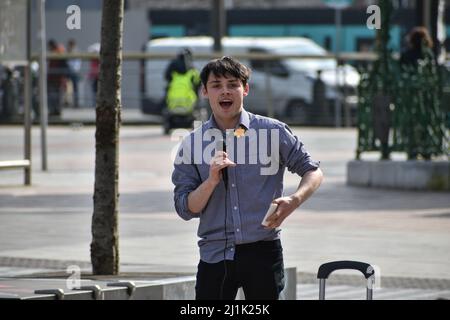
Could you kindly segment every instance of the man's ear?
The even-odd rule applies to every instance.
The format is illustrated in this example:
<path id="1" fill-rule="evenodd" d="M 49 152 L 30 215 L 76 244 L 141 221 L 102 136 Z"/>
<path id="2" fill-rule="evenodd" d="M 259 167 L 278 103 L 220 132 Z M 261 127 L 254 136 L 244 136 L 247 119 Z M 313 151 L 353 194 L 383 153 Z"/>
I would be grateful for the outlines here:
<path id="1" fill-rule="evenodd" d="M 204 98 L 208 97 L 207 96 L 207 90 L 205 86 L 203 84 L 201 88 L 201 93 Z"/>
<path id="2" fill-rule="evenodd" d="M 243 96 L 247 96 L 249 92 L 249 84 L 247 83 L 244 87 Z"/>

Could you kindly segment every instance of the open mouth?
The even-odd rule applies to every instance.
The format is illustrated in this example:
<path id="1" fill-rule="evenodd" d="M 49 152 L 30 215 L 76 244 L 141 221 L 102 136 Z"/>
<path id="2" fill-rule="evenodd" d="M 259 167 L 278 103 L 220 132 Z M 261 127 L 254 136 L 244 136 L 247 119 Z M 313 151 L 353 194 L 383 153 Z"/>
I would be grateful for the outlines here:
<path id="1" fill-rule="evenodd" d="M 219 102 L 219 104 L 222 108 L 227 109 L 231 107 L 233 103 L 231 100 L 223 100 Z"/>

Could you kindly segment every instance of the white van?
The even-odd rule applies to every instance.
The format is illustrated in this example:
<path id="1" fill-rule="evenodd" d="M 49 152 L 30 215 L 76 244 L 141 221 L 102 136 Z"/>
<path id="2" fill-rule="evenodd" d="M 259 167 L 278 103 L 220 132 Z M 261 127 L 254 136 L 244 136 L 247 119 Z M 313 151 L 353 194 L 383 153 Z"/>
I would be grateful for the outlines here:
<path id="1" fill-rule="evenodd" d="M 238 59 L 252 69 L 250 81 L 250 92 L 244 101 L 244 107 L 251 112 L 268 115 L 269 101 L 272 102 L 273 111 L 276 117 L 303 120 L 304 124 L 332 124 L 334 120 L 334 101 L 336 97 L 336 59 L 309 59 L 284 59 L 272 60 L 268 65 L 269 77 L 266 76 L 264 61 L 256 60 Z M 224 55 L 235 55 L 253 53 L 262 53 L 286 55 L 312 55 L 323 56 L 328 52 L 310 39 L 299 37 L 268 38 L 258 37 L 225 37 L 222 41 Z M 170 54 L 174 57 L 182 48 L 188 48 L 193 52 L 195 67 L 200 71 L 207 61 L 195 59 L 196 54 L 212 53 L 213 41 L 212 37 L 183 37 L 181 38 L 163 38 L 151 40 L 147 43 L 146 52 L 158 54 Z M 163 106 L 166 83 L 164 73 L 170 60 L 146 60 L 145 71 L 145 89 L 142 109 L 143 113 L 157 113 Z M 346 91 L 346 104 L 352 104 L 351 108 L 356 109 L 356 88 L 361 78 L 355 68 L 345 64 L 339 78 L 341 87 L 345 76 Z M 326 111 L 315 109 L 313 98 L 313 85 L 320 69 L 321 77 L 325 85 Z M 267 88 L 270 83 L 270 92 Z"/>

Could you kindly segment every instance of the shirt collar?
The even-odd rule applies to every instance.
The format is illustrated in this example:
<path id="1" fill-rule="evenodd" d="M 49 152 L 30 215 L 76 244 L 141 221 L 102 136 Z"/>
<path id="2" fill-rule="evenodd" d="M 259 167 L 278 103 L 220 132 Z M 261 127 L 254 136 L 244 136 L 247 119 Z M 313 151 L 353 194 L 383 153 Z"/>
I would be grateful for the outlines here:
<path id="1" fill-rule="evenodd" d="M 244 127 L 247 131 L 250 127 L 250 118 L 248 113 L 244 108 L 241 114 L 239 122 L 239 126 Z"/>
<path id="2" fill-rule="evenodd" d="M 238 124 L 236 128 L 243 127 L 247 130 L 249 129 L 250 123 L 250 117 L 248 113 L 245 109 L 242 109 L 242 110 Z M 212 113 L 209 119 L 205 124 L 206 129 L 216 128 L 218 129 L 219 128 L 214 118 L 213 114 Z"/>

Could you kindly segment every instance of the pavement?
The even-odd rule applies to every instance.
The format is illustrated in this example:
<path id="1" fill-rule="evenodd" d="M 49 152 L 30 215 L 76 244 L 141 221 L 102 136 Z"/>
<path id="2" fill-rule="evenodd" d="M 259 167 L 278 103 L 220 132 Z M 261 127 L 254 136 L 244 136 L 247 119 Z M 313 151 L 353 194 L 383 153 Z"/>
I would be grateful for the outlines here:
<path id="1" fill-rule="evenodd" d="M 73 126 L 84 125 L 95 125 L 95 108 L 64 108 L 62 111 L 60 116 L 49 116 L 48 121 L 49 125 L 69 125 Z M 129 109 L 123 108 L 121 113 L 122 117 L 122 123 L 129 125 L 139 125 L 160 124 L 163 117 L 156 115 L 143 114 L 140 110 L 135 108 Z M 9 125 L 7 124 L 19 125 L 23 124 L 23 114 L 18 114 L 10 118 L 6 119 L 0 117 L 0 125 Z M 38 125 L 40 124 L 40 117 L 33 114 L 32 117 L 33 124 Z"/>
<path id="2" fill-rule="evenodd" d="M 320 189 L 308 201 L 286 220 L 282 228 L 282 236 L 286 266 L 296 266 L 298 272 L 299 300 L 317 297 L 315 273 L 322 263 L 337 260 L 360 260 L 377 266 L 380 276 L 380 299 L 384 293 L 387 299 L 421 299 L 450 298 L 450 198 L 448 192 L 430 192 L 359 188 L 346 185 L 346 163 L 355 157 L 357 133 L 354 128 L 319 128 L 293 127 L 294 133 L 298 135 L 315 159 L 320 160 L 325 179 Z M 88 124 L 93 122 L 94 110 L 64 111 L 65 122 L 51 125 L 48 130 L 48 172 L 41 171 L 40 128 L 34 125 L 32 135 L 33 163 L 32 186 L 23 186 L 23 170 L 0 170 L 0 277 L 65 277 L 68 265 L 78 265 L 85 274 L 90 272 L 90 226 L 93 208 L 92 200 L 94 180 L 95 140 L 95 127 Z M 195 274 L 198 255 L 196 231 L 198 220 L 183 221 L 174 212 L 170 177 L 172 169 L 171 154 L 177 140 L 163 135 L 157 119 L 145 121 L 139 110 L 124 110 L 120 138 L 120 213 L 119 217 L 121 276 L 153 278 Z M 23 128 L 16 125 L 0 125 L 0 161 L 21 159 L 23 154 Z M 354 290 L 361 290 L 361 279 L 357 273 L 344 271 L 330 277 L 330 298 L 334 291 L 338 298 L 358 297 Z M 287 194 L 296 188 L 299 178 L 287 172 L 285 176 L 285 187 Z M 377 154 L 363 154 L 363 159 L 377 159 Z M 403 154 L 393 154 L 395 160 L 405 159 Z M 136 124 L 141 116 L 144 120 Z"/>

